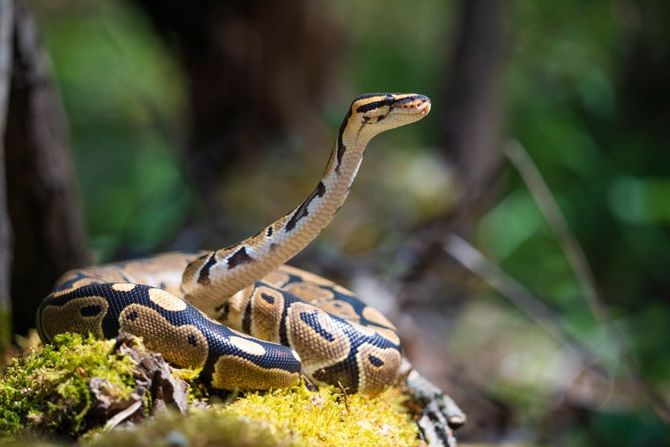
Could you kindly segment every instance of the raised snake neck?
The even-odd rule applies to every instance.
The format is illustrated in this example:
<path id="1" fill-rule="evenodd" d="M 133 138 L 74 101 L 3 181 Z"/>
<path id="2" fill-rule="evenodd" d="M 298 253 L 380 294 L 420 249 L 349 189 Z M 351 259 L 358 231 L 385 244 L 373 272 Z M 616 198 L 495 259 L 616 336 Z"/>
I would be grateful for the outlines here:
<path id="1" fill-rule="evenodd" d="M 396 109 L 419 110 L 415 121 L 426 115 L 430 109 L 430 100 L 423 95 L 409 94 L 368 94 L 355 99 L 340 127 L 336 142 L 323 175 L 316 187 L 300 205 L 265 228 L 260 232 L 232 246 L 204 254 L 191 263 L 185 271 L 182 280 L 182 291 L 189 302 L 209 314 L 214 314 L 216 309 L 226 298 L 247 287 L 285 263 L 309 244 L 331 221 L 347 197 L 362 161 L 367 144 L 373 137 L 386 130 L 406 124 L 407 121 L 390 122 L 386 125 L 381 125 L 386 116 L 361 118 L 361 113 L 379 106 L 386 101 Z M 356 103 L 368 98 L 370 102 L 353 108 Z"/>

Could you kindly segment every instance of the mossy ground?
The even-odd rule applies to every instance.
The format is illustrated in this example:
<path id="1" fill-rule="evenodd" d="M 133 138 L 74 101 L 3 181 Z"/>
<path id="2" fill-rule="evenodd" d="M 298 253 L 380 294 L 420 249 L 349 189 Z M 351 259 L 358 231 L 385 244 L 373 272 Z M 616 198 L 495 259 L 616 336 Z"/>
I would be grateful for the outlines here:
<path id="1" fill-rule="evenodd" d="M 257 393 L 247 394 L 243 399 L 239 399 L 219 411 L 224 414 L 237 415 L 259 421 L 264 421 L 280 433 L 293 434 L 310 446 L 411 446 L 417 444 L 417 428 L 402 405 L 406 398 L 397 388 L 390 388 L 374 397 L 361 394 L 345 395 L 335 388 L 323 387 L 313 393 L 302 386 L 265 393 Z"/>
<path id="2" fill-rule="evenodd" d="M 127 357 L 112 353 L 114 341 L 98 341 L 76 335 L 61 335 L 55 345 L 47 345 L 42 351 L 14 361 L 0 375 L 0 442 L 27 432 L 44 435 L 66 435 L 73 438 L 80 437 L 80 444 L 95 447 L 123 445 L 150 446 L 174 445 L 205 446 L 410 446 L 417 445 L 417 429 L 403 405 L 405 398 L 397 389 L 391 388 L 376 396 L 346 395 L 334 388 L 325 387 L 311 392 L 304 386 L 262 393 L 248 393 L 229 402 L 215 403 L 213 398 L 200 404 L 207 409 L 190 410 L 185 416 L 168 411 L 130 429 L 118 428 L 110 432 L 90 431 L 82 438 L 80 436 L 93 427 L 87 427 L 85 416 L 91 406 L 90 379 L 96 377 L 106 379 L 122 397 L 134 389 L 133 362 Z M 202 386 L 194 382 L 192 398 L 207 399 Z M 187 380 L 196 381 L 193 372 L 179 371 L 179 375 Z"/>
<path id="3" fill-rule="evenodd" d="M 14 361 L 0 374 L 0 439 L 25 428 L 73 436 L 81 434 L 86 428 L 82 423 L 92 403 L 92 398 L 89 388 L 90 378 L 97 377 L 108 381 L 110 385 L 109 390 L 120 398 L 127 397 L 134 389 L 133 371 L 134 365 L 128 357 L 110 354 L 115 341 L 99 341 L 71 334 L 64 334 L 57 337 L 54 345 L 46 345 L 42 351 Z"/>
<path id="4" fill-rule="evenodd" d="M 172 447 L 177 446 L 200 447 L 300 447 L 309 445 L 286 433 L 280 433 L 269 424 L 259 424 L 257 421 L 232 414 L 225 414 L 207 409 L 208 410 L 193 410 L 186 415 L 182 415 L 172 412 L 165 412 L 156 418 L 130 429 L 118 428 L 108 433 L 95 435 L 80 443 L 85 447 L 114 447 L 130 445 L 137 447 Z"/>
<path id="5" fill-rule="evenodd" d="M 117 430 L 84 443 L 88 447 L 113 447 L 132 444 L 139 447 L 185 445 L 192 447 L 218 446 L 235 447 L 258 446 L 326 447 L 355 446 L 367 447 L 376 446 L 418 446 L 416 426 L 403 409 L 404 396 L 396 389 L 391 388 L 373 398 L 360 395 L 345 396 L 333 388 L 323 388 L 315 392 L 307 390 L 303 385 L 292 388 L 264 393 L 250 393 L 226 405 L 215 404 L 204 410 L 196 410 L 183 417 L 173 413 L 165 414 L 132 430 Z"/>

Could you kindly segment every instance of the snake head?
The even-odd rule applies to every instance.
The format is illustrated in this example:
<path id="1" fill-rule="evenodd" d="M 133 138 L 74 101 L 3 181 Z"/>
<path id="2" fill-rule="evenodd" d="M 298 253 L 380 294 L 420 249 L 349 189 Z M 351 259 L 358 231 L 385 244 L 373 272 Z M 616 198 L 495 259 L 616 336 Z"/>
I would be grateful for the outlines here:
<path id="1" fill-rule="evenodd" d="M 431 102 L 429 98 L 421 94 L 375 93 L 362 95 L 354 99 L 351 108 L 351 118 L 361 123 L 363 127 L 375 128 L 375 133 L 409 124 L 419 120 L 430 112 Z"/>

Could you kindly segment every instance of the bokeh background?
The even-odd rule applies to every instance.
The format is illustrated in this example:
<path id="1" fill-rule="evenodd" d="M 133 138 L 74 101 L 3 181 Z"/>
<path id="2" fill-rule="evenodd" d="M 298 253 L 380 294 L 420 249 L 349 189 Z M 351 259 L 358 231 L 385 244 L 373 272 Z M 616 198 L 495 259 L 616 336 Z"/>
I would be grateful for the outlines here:
<path id="1" fill-rule="evenodd" d="M 86 258 L 95 263 L 144 256 L 171 249 L 191 250 L 225 246 L 253 233 L 300 202 L 318 181 L 346 107 L 355 95 L 370 91 L 415 91 L 433 98 L 431 116 L 417 124 L 385 134 L 373 140 L 348 203 L 324 233 L 292 263 L 342 282 L 397 321 L 415 367 L 450 393 L 468 414 L 469 424 L 457 434 L 462 442 L 511 442 L 524 444 L 670 446 L 667 399 L 670 384 L 670 3 L 660 0 L 612 0 L 541 2 L 531 0 L 319 1 L 152 1 L 32 0 L 26 7 L 34 16 L 69 126 L 72 157 L 83 206 Z M 12 295 L 34 307 L 40 298 L 13 282 Z M 15 313 L 14 330 L 22 334 L 33 322 Z M 24 264 L 40 269 L 35 258 Z"/>

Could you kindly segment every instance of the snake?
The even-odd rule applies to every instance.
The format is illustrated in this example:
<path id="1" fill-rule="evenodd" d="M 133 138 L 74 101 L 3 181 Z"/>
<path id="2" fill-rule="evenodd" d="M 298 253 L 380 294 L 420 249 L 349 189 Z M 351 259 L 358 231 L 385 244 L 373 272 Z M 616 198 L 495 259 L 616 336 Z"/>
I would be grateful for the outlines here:
<path id="1" fill-rule="evenodd" d="M 309 244 L 332 220 L 347 198 L 370 140 L 382 132 L 418 121 L 430 113 L 431 101 L 427 96 L 411 93 L 375 93 L 357 96 L 351 104 L 340 127 L 326 167 L 316 187 L 297 207 L 254 235 L 226 248 L 193 253 L 171 252 L 147 258 L 71 270 L 58 280 L 52 292 L 39 305 L 36 318 L 39 335 L 45 343 L 53 342 L 55 335 L 66 332 L 90 334 L 98 338 L 115 338 L 120 332 L 142 337 L 146 347 L 178 367 L 200 369 L 200 379 L 215 388 L 226 390 L 260 390 L 297 385 L 303 377 L 311 383 L 341 386 L 349 392 L 377 393 L 397 379 L 403 358 L 401 342 L 396 328 L 383 314 L 337 283 L 286 263 Z"/>

